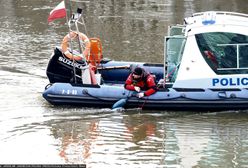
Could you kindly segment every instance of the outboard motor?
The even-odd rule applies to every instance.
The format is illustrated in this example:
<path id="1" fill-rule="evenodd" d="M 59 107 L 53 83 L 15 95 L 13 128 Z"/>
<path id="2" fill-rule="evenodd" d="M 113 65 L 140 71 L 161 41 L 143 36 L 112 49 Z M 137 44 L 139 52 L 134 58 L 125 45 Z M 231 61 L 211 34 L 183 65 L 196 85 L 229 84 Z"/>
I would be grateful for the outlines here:
<path id="1" fill-rule="evenodd" d="M 80 78 L 81 74 L 81 69 L 87 64 L 83 61 L 74 61 L 67 58 L 63 55 L 60 49 L 61 48 L 56 47 L 54 51 L 54 54 L 50 60 L 46 71 L 47 76 L 51 84 L 52 83 L 58 82 L 65 83 L 74 83 L 74 69 L 73 69 L 75 66 L 75 70 L 77 83 L 81 83 L 82 82 Z"/>

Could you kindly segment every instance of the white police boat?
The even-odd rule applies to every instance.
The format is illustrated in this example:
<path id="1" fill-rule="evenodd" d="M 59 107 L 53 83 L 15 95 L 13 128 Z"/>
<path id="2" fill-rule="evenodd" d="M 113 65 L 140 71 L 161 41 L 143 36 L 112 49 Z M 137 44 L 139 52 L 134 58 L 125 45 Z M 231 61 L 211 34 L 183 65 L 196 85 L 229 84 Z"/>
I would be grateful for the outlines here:
<path id="1" fill-rule="evenodd" d="M 184 24 L 170 26 L 169 30 L 164 42 L 164 62 L 159 64 L 136 62 L 126 62 L 101 59 L 97 67 L 96 75 L 102 79 L 97 84 L 85 83 L 82 76 L 82 71 L 87 63 L 74 62 L 65 57 L 60 48 L 56 48 L 53 56 L 48 64 L 47 73 L 50 83 L 44 91 L 43 96 L 49 103 L 56 105 L 76 105 L 86 107 L 111 107 L 120 100 L 124 100 L 123 108 L 135 108 L 140 107 L 144 109 L 177 110 L 193 110 L 206 111 L 233 110 L 248 109 L 248 15 L 240 13 L 216 11 L 209 11 L 194 14 L 190 17 L 184 19 Z M 136 65 L 142 67 L 156 76 L 156 80 L 158 83 L 158 91 L 153 95 L 139 99 L 135 96 L 135 92 L 124 89 L 123 85 L 127 77 L 132 70 Z"/>

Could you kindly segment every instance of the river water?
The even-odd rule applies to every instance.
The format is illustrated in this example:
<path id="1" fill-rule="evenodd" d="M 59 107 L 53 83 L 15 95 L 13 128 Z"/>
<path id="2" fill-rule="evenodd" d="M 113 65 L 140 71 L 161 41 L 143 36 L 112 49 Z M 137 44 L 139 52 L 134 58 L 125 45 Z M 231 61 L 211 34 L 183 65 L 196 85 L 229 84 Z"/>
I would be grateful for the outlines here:
<path id="1" fill-rule="evenodd" d="M 108 109 L 102 109 L 66 107 L 58 107 L 48 104 L 41 95 L 48 81 L 45 72 L 47 64 L 54 48 L 59 45 L 67 30 L 64 20 L 57 20 L 50 24 L 47 23 L 47 15 L 61 0 L 0 0 L 0 103 L 0 163 L 45 164 L 62 164 L 66 163 L 73 164 L 85 164 L 89 167 L 181 167 L 226 167 L 248 167 L 248 111 L 224 111 L 220 113 L 215 113 L 160 111 L 143 111 L 135 109 L 118 112 L 112 112 Z M 210 10 L 221 10 L 247 13 L 247 0 L 136 0 L 100 0 L 88 1 L 77 1 L 76 6 L 82 7 L 87 29 L 87 36 L 92 37 L 98 37 L 102 40 L 104 57 L 117 60 L 151 62 L 155 63 L 163 61 L 163 41 L 167 31 L 167 26 L 171 24 L 182 23 L 184 17 L 189 16 L 195 12 Z"/>

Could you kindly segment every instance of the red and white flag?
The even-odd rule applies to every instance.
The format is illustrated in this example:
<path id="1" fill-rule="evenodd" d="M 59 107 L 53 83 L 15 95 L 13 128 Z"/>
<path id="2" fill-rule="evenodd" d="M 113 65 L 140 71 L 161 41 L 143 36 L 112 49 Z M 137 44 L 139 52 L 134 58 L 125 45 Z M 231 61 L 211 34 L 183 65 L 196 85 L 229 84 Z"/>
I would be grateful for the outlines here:
<path id="1" fill-rule="evenodd" d="M 52 22 L 53 20 L 66 17 L 66 10 L 64 1 L 63 1 L 57 5 L 50 13 L 49 17 L 48 18 L 48 22 Z"/>

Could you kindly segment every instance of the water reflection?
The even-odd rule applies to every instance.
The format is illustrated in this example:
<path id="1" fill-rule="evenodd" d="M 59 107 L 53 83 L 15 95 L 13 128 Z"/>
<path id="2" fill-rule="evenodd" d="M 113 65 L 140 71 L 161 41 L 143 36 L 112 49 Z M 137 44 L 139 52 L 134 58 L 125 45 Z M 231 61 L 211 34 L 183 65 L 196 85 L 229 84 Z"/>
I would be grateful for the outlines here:
<path id="1" fill-rule="evenodd" d="M 243 154 L 247 147 L 247 138 L 248 134 L 247 119 L 240 119 L 240 114 L 230 115 L 230 117 L 224 116 L 215 116 L 193 114 L 180 116 L 172 114 L 168 115 L 161 114 L 157 115 L 149 114 L 129 114 L 121 115 L 117 113 L 104 117 L 99 115 L 93 119 L 89 116 L 76 120 L 62 120 L 55 122 L 51 122 L 52 132 L 53 136 L 60 141 L 59 155 L 67 163 L 85 163 L 90 167 L 95 167 L 101 165 L 105 165 L 113 166 L 124 165 L 131 167 L 136 165 L 143 166 L 170 166 L 181 167 L 179 166 L 192 167 L 196 166 L 205 167 L 211 167 L 225 165 L 232 167 L 236 164 L 248 164 Z"/>
<path id="2" fill-rule="evenodd" d="M 59 155 L 68 163 L 87 163 L 87 165 L 92 166 L 102 164 L 109 164 L 118 165 L 123 163 L 126 164 L 130 161 L 134 163 L 130 165 L 135 165 L 142 160 L 146 161 L 149 156 L 151 165 L 152 164 L 151 159 L 155 161 L 160 158 L 161 152 L 157 152 L 157 147 L 161 146 L 160 143 L 155 142 L 163 140 L 155 136 L 156 126 L 153 120 L 144 122 L 142 122 L 152 117 L 144 117 L 138 116 L 132 117 L 128 116 L 121 116 L 116 114 L 106 118 L 98 118 L 94 120 L 90 120 L 66 121 L 52 125 L 52 130 L 54 138 L 61 140 L 61 147 Z M 107 163 L 109 159 L 112 163 Z M 135 122 L 136 118 L 139 122 Z M 146 154 L 145 159 L 143 154 Z"/>

